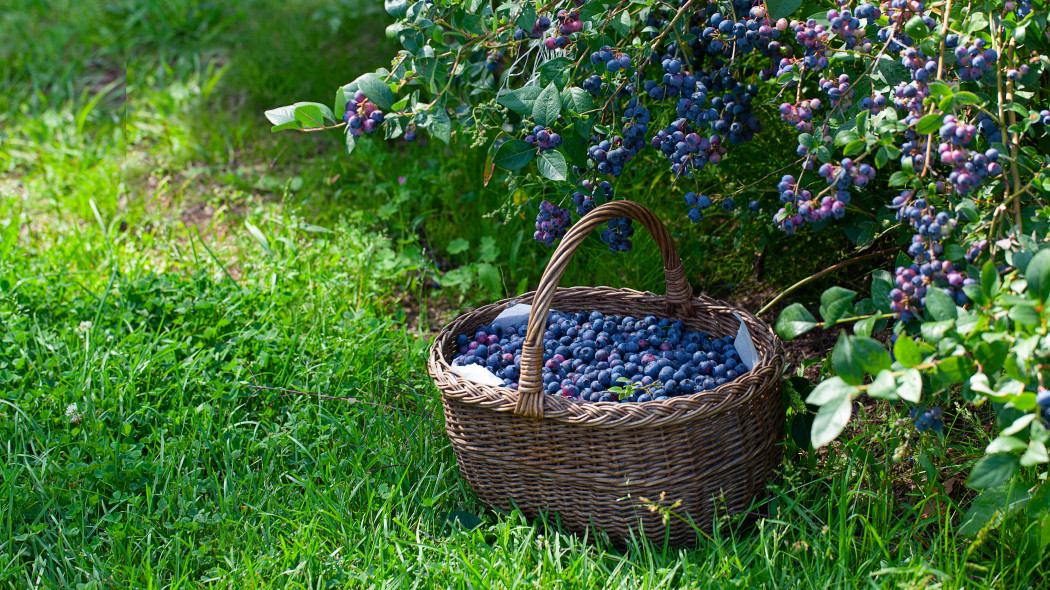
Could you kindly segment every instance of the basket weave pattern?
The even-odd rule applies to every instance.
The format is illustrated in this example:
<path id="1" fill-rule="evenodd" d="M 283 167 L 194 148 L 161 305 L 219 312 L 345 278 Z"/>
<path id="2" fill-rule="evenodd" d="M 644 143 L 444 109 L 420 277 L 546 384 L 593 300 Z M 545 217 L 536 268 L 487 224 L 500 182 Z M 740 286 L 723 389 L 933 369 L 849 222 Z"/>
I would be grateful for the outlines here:
<path id="1" fill-rule="evenodd" d="M 706 297 L 694 298 L 671 239 L 663 225 L 643 205 L 619 200 L 597 208 L 572 227 L 553 255 L 536 292 L 483 307 L 459 317 L 441 331 L 432 346 L 427 369 L 442 393 L 446 427 L 462 473 L 483 503 L 509 510 L 512 502 L 529 518 L 553 512 L 565 529 L 580 532 L 593 525 L 617 540 L 627 539 L 632 531 L 662 542 L 666 529 L 661 514 L 650 511 L 640 499 L 669 506 L 680 500 L 675 513 L 688 516 L 703 530 L 710 531 L 716 507 L 720 513 L 744 511 L 763 488 L 781 459 L 779 443 L 784 415 L 778 388 L 785 358 L 780 342 L 768 326 L 752 315 Z M 580 402 L 542 392 L 542 336 L 550 308 L 565 312 L 590 311 L 638 317 L 650 314 L 682 321 L 689 330 L 706 332 L 716 337 L 737 333 L 740 316 L 749 328 L 759 359 L 751 371 L 713 390 L 644 403 Z M 604 287 L 556 287 L 568 262 L 589 231 L 614 217 L 629 216 L 647 227 L 662 252 L 668 284 L 667 295 Z M 534 306 L 523 350 L 518 390 L 470 382 L 450 372 L 457 334 L 471 334 L 516 302 Z M 668 533 L 672 544 L 689 544 L 697 535 L 689 524 L 672 517 Z"/>

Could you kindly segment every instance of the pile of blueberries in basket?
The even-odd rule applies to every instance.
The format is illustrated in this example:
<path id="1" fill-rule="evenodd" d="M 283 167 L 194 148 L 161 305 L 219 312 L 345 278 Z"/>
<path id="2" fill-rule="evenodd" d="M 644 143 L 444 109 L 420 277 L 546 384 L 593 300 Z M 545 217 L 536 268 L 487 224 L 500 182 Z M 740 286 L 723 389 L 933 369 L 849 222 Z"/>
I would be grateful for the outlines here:
<path id="1" fill-rule="evenodd" d="M 590 402 L 644 402 L 711 390 L 747 372 L 734 345 L 734 336 L 714 338 L 705 333 L 687 330 L 681 321 L 673 321 L 648 315 L 642 318 L 603 314 L 599 312 L 564 313 L 550 312 L 543 340 L 544 349 L 543 386 L 547 393 Z M 456 340 L 458 350 L 453 359 L 453 365 L 481 365 L 503 380 L 503 386 L 517 389 L 521 369 L 521 355 L 528 323 L 502 327 L 491 325 L 480 326 L 472 337 L 462 333 Z"/>

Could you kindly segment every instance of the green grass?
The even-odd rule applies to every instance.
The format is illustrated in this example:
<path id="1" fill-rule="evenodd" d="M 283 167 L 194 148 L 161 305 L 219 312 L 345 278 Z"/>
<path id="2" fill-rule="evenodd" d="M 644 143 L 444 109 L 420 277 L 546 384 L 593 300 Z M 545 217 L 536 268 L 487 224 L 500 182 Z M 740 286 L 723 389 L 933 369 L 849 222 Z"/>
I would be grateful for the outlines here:
<path id="1" fill-rule="evenodd" d="M 373 3 L 326 0 L 304 2 L 155 0 L 144 2 L 0 2 L 0 275 L 0 587 L 87 588 L 670 588 L 1040 587 L 1047 574 L 1037 547 L 1039 533 L 1014 522 L 977 541 L 955 535 L 968 498 L 950 490 L 952 475 L 969 467 L 988 441 L 979 418 L 961 413 L 946 443 L 912 440 L 904 461 L 892 460 L 904 430 L 885 425 L 894 408 L 864 408 L 850 439 L 815 458 L 790 445 L 782 473 L 750 517 L 723 518 L 714 535 L 685 550 L 634 543 L 626 551 L 560 533 L 556 526 L 491 511 L 480 505 L 458 473 L 443 427 L 439 394 L 424 372 L 431 306 L 442 313 L 534 287 L 548 254 L 527 235 L 529 209 L 505 208 L 506 184 L 480 182 L 480 157 L 438 145 L 395 145 L 366 142 L 347 160 L 336 136 L 271 135 L 260 112 L 298 99 L 329 101 L 332 88 L 391 52 L 377 34 L 386 19 Z M 694 232 L 671 204 L 661 205 L 699 286 L 751 284 L 751 251 L 766 248 L 771 287 L 826 266 L 848 247 L 831 236 L 771 245 L 759 231 L 736 243 L 718 231 Z M 612 260 L 596 241 L 587 243 L 565 278 L 566 284 L 620 284 L 659 290 L 662 279 L 655 251 L 640 238 L 635 253 Z M 627 177 L 623 189 L 639 197 L 662 190 L 658 181 Z M 805 267 L 790 275 L 782 261 Z"/>

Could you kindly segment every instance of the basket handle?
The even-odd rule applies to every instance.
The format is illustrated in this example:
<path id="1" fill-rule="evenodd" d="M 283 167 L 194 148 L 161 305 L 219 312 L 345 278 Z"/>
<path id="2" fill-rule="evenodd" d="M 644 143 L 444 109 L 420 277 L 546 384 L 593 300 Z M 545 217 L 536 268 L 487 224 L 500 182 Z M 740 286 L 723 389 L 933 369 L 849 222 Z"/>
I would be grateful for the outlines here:
<path id="1" fill-rule="evenodd" d="M 643 205 L 630 201 L 614 201 L 595 208 L 570 228 L 559 244 L 546 267 L 534 296 L 521 358 L 521 369 L 515 414 L 531 418 L 543 418 L 545 394 L 542 387 L 543 349 L 542 336 L 546 329 L 549 310 L 558 285 L 571 258 L 590 232 L 610 220 L 625 217 L 641 222 L 647 228 L 662 254 L 666 283 L 666 299 L 669 316 L 677 306 L 682 317 L 692 316 L 692 289 L 686 278 L 679 254 L 666 228 L 652 212 Z"/>

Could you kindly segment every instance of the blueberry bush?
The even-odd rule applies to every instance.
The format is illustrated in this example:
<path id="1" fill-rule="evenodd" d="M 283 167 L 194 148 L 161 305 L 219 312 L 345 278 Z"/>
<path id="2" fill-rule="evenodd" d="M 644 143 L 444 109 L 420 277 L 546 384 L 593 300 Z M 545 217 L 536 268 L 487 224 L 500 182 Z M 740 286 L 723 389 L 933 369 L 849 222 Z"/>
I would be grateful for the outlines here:
<path id="1" fill-rule="evenodd" d="M 298 103 L 266 112 L 276 131 L 342 129 L 350 153 L 359 141 L 413 140 L 422 132 L 439 141 L 486 151 L 485 180 L 506 179 L 539 202 L 534 238 L 552 247 L 577 218 L 615 197 L 617 179 L 626 172 L 652 176 L 661 186 L 651 194 L 680 202 L 682 216 L 698 225 L 713 205 L 736 216 L 759 216 L 785 235 L 843 230 L 860 249 L 878 240 L 900 247 L 894 268 L 870 268 L 870 294 L 834 286 L 821 295 L 818 316 L 798 302 L 783 309 L 775 327 L 787 341 L 816 328 L 841 331 L 821 382 L 803 395 L 814 412 L 806 441 L 819 448 L 841 435 L 862 395 L 906 406 L 915 440 L 942 436 L 953 415 L 966 406 L 990 406 L 999 432 L 969 476 L 970 487 L 989 490 L 1007 482 L 1046 479 L 1050 436 L 1050 338 L 1047 334 L 1050 286 L 1048 134 L 1046 2 L 968 0 L 855 2 L 648 0 L 572 0 L 545 2 L 464 0 L 386 1 L 386 11 L 397 20 L 386 32 L 402 46 L 388 67 L 366 73 L 337 90 L 334 108 L 318 103 Z M 795 159 L 750 163 L 751 183 L 722 192 L 712 171 L 757 135 L 774 130 L 798 135 Z M 619 218 L 599 236 L 613 253 L 631 249 L 632 223 Z"/>

